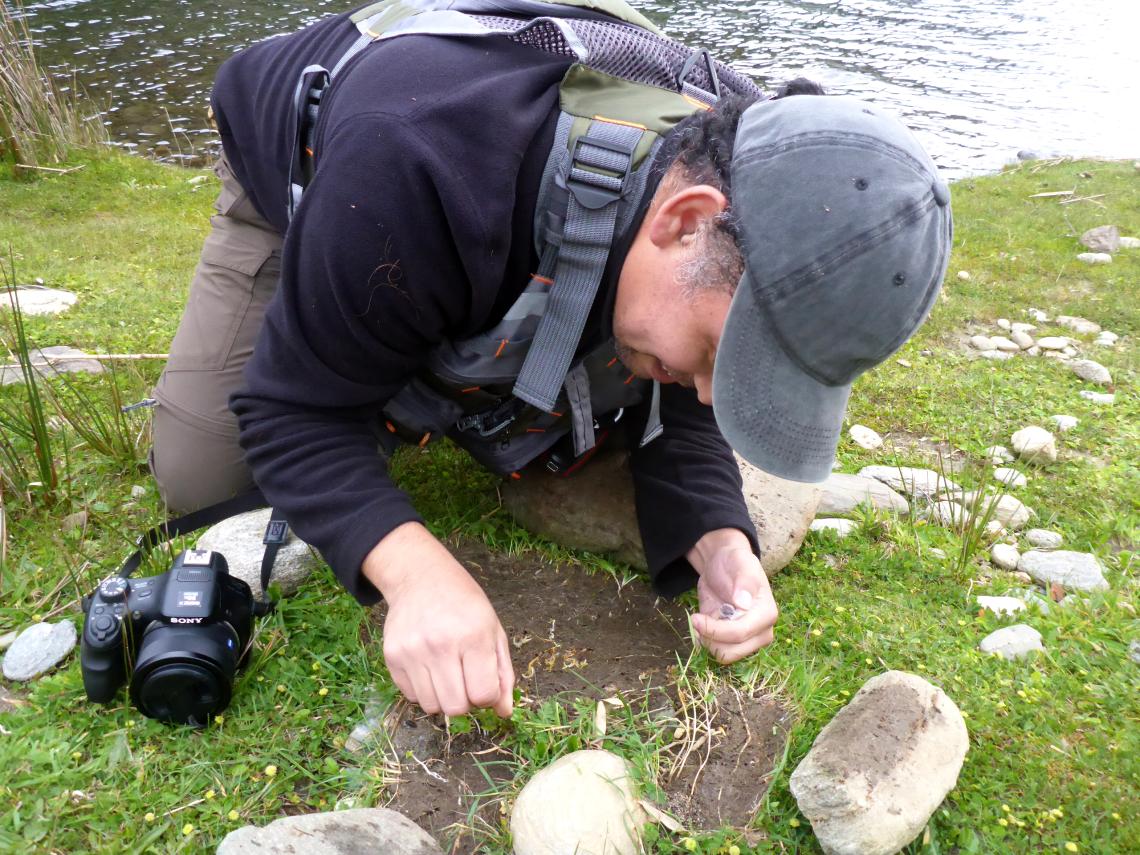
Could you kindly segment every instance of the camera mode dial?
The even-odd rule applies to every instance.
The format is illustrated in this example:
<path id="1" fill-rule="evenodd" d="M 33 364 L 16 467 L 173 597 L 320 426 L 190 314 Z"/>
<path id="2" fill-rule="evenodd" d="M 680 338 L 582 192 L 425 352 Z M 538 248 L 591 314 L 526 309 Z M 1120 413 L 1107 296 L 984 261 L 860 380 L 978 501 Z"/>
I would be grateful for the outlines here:
<path id="1" fill-rule="evenodd" d="M 103 601 L 108 602 L 115 602 L 122 601 L 125 597 L 129 587 L 128 579 L 117 576 L 113 576 L 105 579 L 100 583 L 98 592 Z"/>

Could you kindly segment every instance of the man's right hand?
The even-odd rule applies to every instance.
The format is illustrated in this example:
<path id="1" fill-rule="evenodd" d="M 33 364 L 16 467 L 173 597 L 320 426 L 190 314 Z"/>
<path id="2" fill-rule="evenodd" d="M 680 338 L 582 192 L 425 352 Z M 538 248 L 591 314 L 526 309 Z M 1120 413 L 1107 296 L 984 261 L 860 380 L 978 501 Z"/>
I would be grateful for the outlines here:
<path id="1" fill-rule="evenodd" d="M 407 698 L 428 713 L 442 712 L 450 716 L 464 715 L 473 708 L 492 708 L 500 717 L 511 717 L 514 679 L 507 637 L 489 600 L 477 582 L 436 538 L 419 523 L 409 522 L 394 529 L 367 555 L 362 569 L 365 576 L 380 590 L 389 606 L 383 632 L 384 657 L 395 684 Z"/>

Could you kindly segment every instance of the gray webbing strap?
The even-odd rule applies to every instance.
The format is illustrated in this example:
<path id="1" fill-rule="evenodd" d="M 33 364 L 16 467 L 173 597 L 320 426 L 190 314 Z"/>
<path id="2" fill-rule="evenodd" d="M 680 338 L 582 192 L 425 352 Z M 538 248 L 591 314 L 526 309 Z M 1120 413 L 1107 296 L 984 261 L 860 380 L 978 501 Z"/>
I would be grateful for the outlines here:
<path id="1" fill-rule="evenodd" d="M 553 411 L 600 284 L 615 231 L 620 201 L 627 177 L 631 174 L 634 151 L 644 132 L 639 128 L 593 120 L 587 133 L 577 139 L 567 182 L 569 197 L 564 230 L 548 307 L 541 320 L 513 391 L 514 395 L 546 412 Z"/>
<path id="2" fill-rule="evenodd" d="M 596 442 L 588 372 L 584 363 L 580 363 L 568 372 L 565 379 L 565 385 L 571 417 L 572 437 L 575 457 L 578 457 L 593 448 Z"/>
<path id="3" fill-rule="evenodd" d="M 650 410 L 643 435 L 639 443 L 639 448 L 643 447 L 661 435 L 665 431 L 660 416 L 660 407 L 661 389 L 659 381 L 654 381 L 650 406 Z"/>

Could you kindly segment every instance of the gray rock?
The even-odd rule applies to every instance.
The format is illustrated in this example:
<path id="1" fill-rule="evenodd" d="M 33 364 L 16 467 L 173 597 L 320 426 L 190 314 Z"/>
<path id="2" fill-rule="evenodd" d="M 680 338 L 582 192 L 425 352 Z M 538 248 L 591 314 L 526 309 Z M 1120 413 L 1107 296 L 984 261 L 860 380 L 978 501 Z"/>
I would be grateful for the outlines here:
<path id="1" fill-rule="evenodd" d="M 1035 308 L 1030 308 L 1026 310 L 1026 314 L 1036 322 L 1039 323 L 1047 323 L 1050 319 L 1048 315 L 1043 311 Z"/>
<path id="2" fill-rule="evenodd" d="M 1001 628 L 991 633 L 980 643 L 979 647 L 984 652 L 998 655 L 1007 660 L 1022 658 L 1031 652 L 1044 650 L 1042 643 L 1042 636 L 1036 629 L 1024 624 L 1016 624 L 1011 626 Z"/>
<path id="3" fill-rule="evenodd" d="M 853 520 L 838 518 L 817 518 L 810 525 L 809 530 L 815 532 L 828 531 L 833 533 L 839 538 L 844 538 L 851 534 L 857 527 L 857 523 Z"/>
<path id="4" fill-rule="evenodd" d="M 1008 332 L 1012 329 L 1012 325 L 1009 319 L 1003 318 L 998 318 L 996 321 L 996 325 L 1001 329 Z"/>
<path id="5" fill-rule="evenodd" d="M 860 424 L 855 424 L 849 429 L 848 434 L 852 441 L 857 445 L 867 450 L 874 450 L 882 447 L 883 443 L 882 437 L 872 429 Z"/>
<path id="6" fill-rule="evenodd" d="M 956 273 L 958 279 L 962 281 L 969 281 L 972 277 L 970 272 L 965 270 L 961 270 Z"/>
<path id="7" fill-rule="evenodd" d="M 0 287 L 0 307 L 7 310 L 18 303 L 21 313 L 25 315 L 54 315 L 65 311 L 77 302 L 77 295 L 68 291 L 36 286 L 20 286 L 10 291 Z"/>
<path id="8" fill-rule="evenodd" d="M 956 502 L 943 500 L 935 502 L 931 507 L 930 515 L 933 520 L 944 526 L 953 528 L 962 524 L 967 519 L 968 515 L 966 508 Z"/>
<path id="9" fill-rule="evenodd" d="M 1010 329 L 1012 333 L 1031 333 L 1037 330 L 1037 326 L 1033 324 L 1024 322 L 1012 322 Z"/>
<path id="10" fill-rule="evenodd" d="M 862 468 L 858 474 L 863 477 L 874 478 L 892 488 L 908 495 L 926 498 L 932 498 L 941 493 L 956 491 L 961 489 L 956 483 L 929 469 L 901 466 L 873 465 Z"/>
<path id="11" fill-rule="evenodd" d="M 60 523 L 60 527 L 63 532 L 69 532 L 78 529 L 82 529 L 86 527 L 88 523 L 88 515 L 86 510 L 80 510 L 64 517 Z"/>
<path id="12" fill-rule="evenodd" d="M 147 492 L 146 487 L 139 485 L 133 485 L 131 489 L 130 494 L 133 499 L 140 499 L 146 496 Z"/>
<path id="13" fill-rule="evenodd" d="M 1140 238 L 1129 236 L 1121 236 L 1119 240 L 1120 241 L 1119 246 L 1120 249 L 1136 249 L 1140 248 Z"/>
<path id="14" fill-rule="evenodd" d="M 1084 380 L 1101 385 L 1111 385 L 1112 381 L 1110 373 L 1103 365 L 1091 360 L 1074 360 L 1070 365 L 1070 369 L 1079 377 Z"/>
<path id="15" fill-rule="evenodd" d="M 503 505 L 521 527 L 571 549 L 615 554 L 618 559 L 644 571 L 647 565 L 636 518 L 632 480 L 628 467 L 628 455 L 623 452 L 600 455 L 570 480 L 540 470 L 502 485 Z M 738 458 L 747 506 L 757 530 L 764 557 L 764 570 L 771 576 L 789 563 L 801 544 L 819 504 L 820 492 L 818 485 L 798 483 L 770 476 Z"/>
<path id="16" fill-rule="evenodd" d="M 1113 405 L 1115 400 L 1115 393 L 1103 393 L 1086 390 L 1082 390 L 1078 393 L 1080 397 L 1093 403 L 1103 405 Z"/>
<path id="17" fill-rule="evenodd" d="M 1060 315 L 1055 319 L 1055 323 L 1073 330 L 1079 334 L 1088 335 L 1100 333 L 1102 329 L 1100 325 L 1090 320 L 1081 317 L 1075 316 Z"/>
<path id="18" fill-rule="evenodd" d="M 1016 569 L 1020 558 L 1020 554 L 1016 547 L 1010 544 L 1002 543 L 995 543 L 991 548 L 990 554 L 991 560 L 995 566 L 1007 570 L 1012 570 Z"/>
<path id="19" fill-rule="evenodd" d="M 7 680 L 20 681 L 30 680 L 48 671 L 64 659 L 74 648 L 77 642 L 77 633 L 74 623 L 69 620 L 63 620 L 55 624 L 37 623 L 25 629 L 19 634 L 5 653 L 2 666 L 3 675 Z"/>
<path id="20" fill-rule="evenodd" d="M 1130 643 L 1129 650 L 1129 655 L 1132 661 L 1140 665 L 1140 640 L 1135 640 Z"/>
<path id="21" fill-rule="evenodd" d="M 1013 488 L 1026 486 L 1028 482 L 1026 476 L 1017 470 L 1006 467 L 999 467 L 994 469 L 994 477 L 996 481 L 1004 486 Z"/>
<path id="22" fill-rule="evenodd" d="M 1002 596 L 977 596 L 978 606 L 1000 616 L 1013 615 L 1027 608 L 1025 601 L 1016 597 Z"/>
<path id="23" fill-rule="evenodd" d="M 1079 420 L 1075 417 L 1068 415 L 1052 415 L 1051 420 L 1055 426 L 1058 432 L 1065 432 L 1075 427 L 1079 424 Z"/>
<path id="24" fill-rule="evenodd" d="M 1050 551 L 1032 550 L 1022 554 L 1016 569 L 1027 573 L 1047 588 L 1051 583 L 1056 582 L 1068 589 L 1089 591 L 1106 590 L 1110 587 L 1104 576 L 1104 567 L 1094 555 L 1072 551 Z"/>
<path id="25" fill-rule="evenodd" d="M 991 518 L 1000 521 L 1005 527 L 1015 530 L 1022 528 L 1033 515 L 1033 511 L 1018 499 L 1007 494 L 1001 494 L 995 499 L 987 500 L 981 505 L 981 509 L 984 513 L 992 507 Z"/>
<path id="26" fill-rule="evenodd" d="M 1026 162 L 1039 160 L 1041 156 L 1036 151 L 1027 149 L 1017 151 L 1016 156 L 1019 161 Z"/>
<path id="27" fill-rule="evenodd" d="M 1027 333 L 1020 331 L 1011 332 L 1010 339 L 1022 350 L 1026 350 L 1034 346 L 1034 338 Z"/>
<path id="28" fill-rule="evenodd" d="M 1095 345 L 1103 347 L 1111 347 L 1115 345 L 1119 339 L 1118 335 L 1109 331 L 1102 331 L 1093 342 Z"/>
<path id="29" fill-rule="evenodd" d="M 1014 433 L 1011 438 L 1011 446 L 1020 459 L 1033 463 L 1040 463 L 1057 461 L 1057 453 L 1055 441 L 1053 434 L 1043 428 L 1035 426 L 1029 426 Z"/>
<path id="30" fill-rule="evenodd" d="M 1078 349 L 1074 346 L 1070 345 L 1065 348 L 1062 352 L 1063 355 L 1070 358 L 1075 357 L 1078 353 Z"/>
<path id="31" fill-rule="evenodd" d="M 1036 339 L 1036 345 L 1044 350 L 1051 351 L 1059 351 L 1070 345 L 1070 339 L 1063 336 L 1046 336 Z"/>
<path id="32" fill-rule="evenodd" d="M 1013 462 L 1015 458 L 1008 448 L 1002 445 L 995 445 L 987 448 L 984 453 L 987 459 L 994 464 L 999 464 Z"/>
<path id="33" fill-rule="evenodd" d="M 632 771 L 626 761 L 609 751 L 597 750 L 579 750 L 566 755 L 537 772 L 518 794 L 510 818 L 514 855 L 570 855 L 576 853 L 603 855 L 634 855 L 643 851 L 640 834 L 647 817 L 638 802 Z"/>
<path id="34" fill-rule="evenodd" d="M 1033 345 L 1024 351 L 1025 355 L 1031 357 L 1039 357 L 1042 351 L 1040 347 Z"/>
<path id="35" fill-rule="evenodd" d="M 817 512 L 819 516 L 831 517 L 851 515 L 860 505 L 869 504 L 872 508 L 901 515 L 909 514 L 909 504 L 905 498 L 877 479 L 842 473 L 834 473 L 821 485 L 822 495 Z"/>
<path id="36" fill-rule="evenodd" d="M 1001 351 L 1014 353 L 1019 352 L 1022 348 L 1012 340 L 1003 336 L 996 336 L 991 339 L 996 349 Z"/>
<path id="37" fill-rule="evenodd" d="M 255 596 L 261 597 L 260 567 L 264 551 L 263 538 L 271 511 L 267 508 L 234 516 L 215 525 L 202 534 L 197 543 L 197 547 L 220 552 L 226 558 L 231 575 L 242 579 L 248 583 Z M 294 593 L 318 565 L 318 558 L 290 529 L 289 536 L 276 555 L 271 581 L 279 586 L 284 597 Z"/>
<path id="38" fill-rule="evenodd" d="M 810 821 L 817 840 L 826 855 L 890 855 L 897 852 L 922 832 L 934 811 L 956 783 L 968 746 L 968 732 L 959 710 L 944 692 L 916 675 L 891 670 L 869 680 L 843 709 L 823 728 L 806 757 L 792 773 L 789 784 L 801 812 Z"/>
<path id="39" fill-rule="evenodd" d="M 303 853 L 307 855 L 354 855 L 365 852 L 382 853 L 386 855 L 443 855 L 440 847 L 427 833 L 408 818 L 395 811 L 384 808 L 363 808 L 340 811 L 292 816 L 278 819 L 263 827 L 247 826 L 228 833 L 217 849 L 217 855 L 264 855 L 268 853 Z"/>
<path id="40" fill-rule="evenodd" d="M 1005 361 L 1013 358 L 1013 352 L 994 349 L 992 350 L 987 350 L 979 351 L 977 355 L 981 358 L 996 361 Z"/>
<path id="41" fill-rule="evenodd" d="M 991 351 L 996 349 L 993 340 L 989 337 L 981 335 L 975 335 L 970 338 L 970 345 L 975 349 L 981 351 Z"/>
<path id="42" fill-rule="evenodd" d="M 1084 253 L 1080 253 L 1075 257 L 1081 262 L 1092 265 L 1108 264 L 1112 263 L 1113 258 L 1111 254 L 1094 252 L 1088 252 Z"/>
<path id="43" fill-rule="evenodd" d="M 45 348 L 29 350 L 28 355 L 30 364 L 39 376 L 49 377 L 62 373 L 83 373 L 98 374 L 104 371 L 102 363 L 81 350 L 66 346 L 53 346 Z M 0 385 L 11 385 L 23 382 L 23 374 L 19 363 L 0 364 Z"/>
<path id="44" fill-rule="evenodd" d="M 16 630 L 0 635 L 0 652 L 6 651 L 10 647 L 17 637 L 19 633 Z"/>
<path id="45" fill-rule="evenodd" d="M 1104 225 L 1084 231 L 1080 239 L 1080 243 L 1094 253 L 1114 253 L 1120 248 L 1120 233 L 1118 227 L 1114 225 Z"/>
<path id="46" fill-rule="evenodd" d="M 1050 550 L 1057 549 L 1062 545 L 1063 539 L 1062 535 L 1056 532 L 1044 529 L 1034 528 L 1025 532 L 1023 536 L 1028 543 L 1037 549 Z"/>

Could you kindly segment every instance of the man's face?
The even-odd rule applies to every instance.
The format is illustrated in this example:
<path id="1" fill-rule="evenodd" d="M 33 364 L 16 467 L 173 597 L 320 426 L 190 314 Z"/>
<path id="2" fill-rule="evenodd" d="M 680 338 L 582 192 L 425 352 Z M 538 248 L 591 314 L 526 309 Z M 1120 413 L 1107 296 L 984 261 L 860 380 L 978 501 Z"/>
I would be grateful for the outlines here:
<path id="1" fill-rule="evenodd" d="M 732 298 L 725 288 L 715 286 L 695 290 L 680 281 L 668 259 L 635 256 L 632 248 L 622 269 L 614 312 L 613 329 L 619 356 L 628 369 L 639 377 L 695 388 L 702 403 L 712 405 L 712 376 L 716 353 Z"/>

